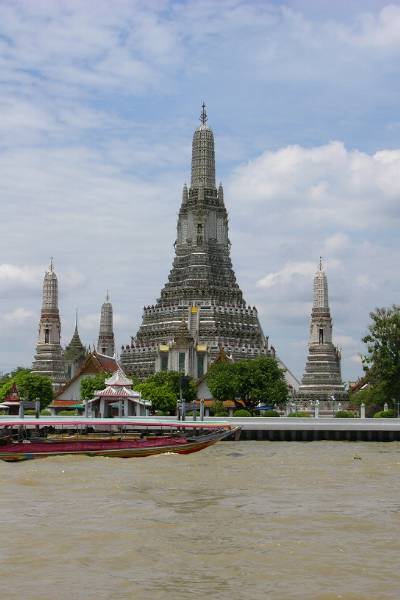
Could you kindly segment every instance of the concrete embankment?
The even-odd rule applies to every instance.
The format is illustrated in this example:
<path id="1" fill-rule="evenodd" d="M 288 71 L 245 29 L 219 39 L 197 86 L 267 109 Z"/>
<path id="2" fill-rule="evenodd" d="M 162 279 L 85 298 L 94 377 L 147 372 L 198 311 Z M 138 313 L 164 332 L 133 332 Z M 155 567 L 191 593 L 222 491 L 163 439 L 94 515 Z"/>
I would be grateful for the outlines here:
<path id="1" fill-rule="evenodd" d="M 233 418 L 223 419 L 241 427 L 240 434 L 236 436 L 236 440 L 301 441 L 317 441 L 321 440 L 340 441 L 375 441 L 379 442 L 400 441 L 400 419 L 377 419 L 303 418 L 264 418 L 260 417 L 250 418 Z M 217 421 L 219 419 L 207 418 L 207 422 Z"/>

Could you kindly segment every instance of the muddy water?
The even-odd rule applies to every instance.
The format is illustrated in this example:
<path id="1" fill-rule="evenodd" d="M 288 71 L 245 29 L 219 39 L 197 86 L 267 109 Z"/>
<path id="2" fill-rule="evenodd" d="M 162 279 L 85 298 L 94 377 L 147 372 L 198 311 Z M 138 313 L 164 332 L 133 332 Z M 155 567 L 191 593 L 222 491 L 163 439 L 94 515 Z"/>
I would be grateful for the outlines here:
<path id="1" fill-rule="evenodd" d="M 367 444 L 319 442 L 309 443 L 227 442 L 186 458 L 174 455 L 127 460 L 78 457 L 58 458 L 15 464 L 0 463 L 0 595 L 6 600 L 120 600 L 257 599 L 354 600 L 400 598 L 400 444 Z"/>

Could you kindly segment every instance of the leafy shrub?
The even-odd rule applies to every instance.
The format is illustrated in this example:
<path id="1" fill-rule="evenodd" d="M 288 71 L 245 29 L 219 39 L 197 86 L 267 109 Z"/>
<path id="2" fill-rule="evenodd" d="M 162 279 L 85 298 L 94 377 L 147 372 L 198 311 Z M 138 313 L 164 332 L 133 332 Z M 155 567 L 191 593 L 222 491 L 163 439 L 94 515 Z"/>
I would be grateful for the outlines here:
<path id="1" fill-rule="evenodd" d="M 210 416 L 223 417 L 229 416 L 228 415 L 228 411 L 224 409 L 223 403 L 222 401 L 216 400 L 213 405 L 210 409 Z"/>
<path id="2" fill-rule="evenodd" d="M 335 418 L 354 418 L 355 414 L 353 412 L 344 410 L 340 410 L 335 413 Z"/>
<path id="3" fill-rule="evenodd" d="M 50 416 L 51 414 L 50 410 L 47 409 L 43 409 L 40 413 L 40 415 L 45 416 Z"/>
<path id="4" fill-rule="evenodd" d="M 251 412 L 246 409 L 238 409 L 234 411 L 233 416 L 236 417 L 250 417 L 252 416 Z"/>
<path id="5" fill-rule="evenodd" d="M 280 415 L 278 411 L 274 410 L 268 410 L 261 414 L 261 416 L 268 417 L 279 417 Z"/>
<path id="6" fill-rule="evenodd" d="M 301 418 L 310 417 L 310 413 L 309 412 L 301 411 L 296 411 L 288 414 L 288 417 L 294 417 Z"/>
<path id="7" fill-rule="evenodd" d="M 224 410 L 220 410 L 222 411 L 215 411 L 214 416 L 217 417 L 227 417 L 228 415 L 228 411 Z"/>
<path id="8" fill-rule="evenodd" d="M 78 414 L 76 410 L 62 410 L 64 411 L 59 411 L 58 414 L 60 416 L 75 416 Z"/>
<path id="9" fill-rule="evenodd" d="M 393 408 L 388 410 L 384 410 L 376 412 L 373 416 L 373 418 L 394 418 L 395 416 Z"/>

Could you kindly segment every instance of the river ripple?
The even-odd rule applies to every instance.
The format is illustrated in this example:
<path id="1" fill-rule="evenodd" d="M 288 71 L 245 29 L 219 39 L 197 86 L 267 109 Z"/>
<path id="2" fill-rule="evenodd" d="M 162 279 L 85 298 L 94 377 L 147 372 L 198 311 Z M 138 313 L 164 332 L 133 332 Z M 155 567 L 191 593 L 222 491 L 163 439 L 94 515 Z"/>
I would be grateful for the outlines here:
<path id="1" fill-rule="evenodd" d="M 173 455 L 127 460 L 78 457 L 62 457 L 16 464 L 0 463 L 0 566 L 1 597 L 10 600 L 167 600 L 209 599 L 334 600 L 397 600 L 400 596 L 399 558 L 400 554 L 400 444 L 317 442 L 310 443 L 224 442 L 200 453 L 185 457 Z"/>

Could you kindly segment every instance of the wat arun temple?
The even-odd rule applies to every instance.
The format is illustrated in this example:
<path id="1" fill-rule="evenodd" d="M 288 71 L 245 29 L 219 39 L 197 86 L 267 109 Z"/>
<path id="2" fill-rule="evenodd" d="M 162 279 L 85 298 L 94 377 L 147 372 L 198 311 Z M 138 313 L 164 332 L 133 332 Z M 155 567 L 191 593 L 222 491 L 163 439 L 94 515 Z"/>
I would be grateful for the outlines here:
<path id="1" fill-rule="evenodd" d="M 193 134 L 190 188 L 184 184 L 176 231 L 175 255 L 168 279 L 155 303 L 145 307 L 141 325 L 129 344 L 122 346 L 118 363 L 116 358 L 113 325 L 113 309 L 108 293 L 102 306 L 97 347 L 91 351 L 83 346 L 79 336 L 77 318 L 73 338 L 64 350 L 61 345 L 61 324 L 58 307 L 58 280 L 52 262 L 44 277 L 42 307 L 36 351 L 33 363 L 33 372 L 50 376 L 55 391 L 62 389 L 68 397 L 68 386 L 82 374 L 82 365 L 95 364 L 100 368 L 102 364 L 121 366 L 126 373 L 143 379 L 158 371 L 178 371 L 201 382 L 211 363 L 219 359 L 236 361 L 264 356 L 274 356 L 283 370 L 292 395 L 308 404 L 318 401 L 345 401 L 347 396 L 341 375 L 341 355 L 332 342 L 332 324 L 328 299 L 328 283 L 321 261 L 314 279 L 314 298 L 310 326 L 309 350 L 305 371 L 301 384 L 276 355 L 262 329 L 256 308 L 246 304 L 231 263 L 228 218 L 222 185 L 216 186 L 214 136 L 208 122 L 206 110 L 203 103 L 199 125 Z"/>
<path id="2" fill-rule="evenodd" d="M 155 304 L 145 307 L 141 326 L 129 345 L 122 348 L 120 361 L 127 372 L 144 377 L 161 370 L 183 371 L 195 378 L 201 378 L 207 370 L 208 365 L 214 361 L 222 348 L 234 361 L 272 354 L 261 327 L 256 308 L 247 305 L 236 279 L 231 260 L 227 213 L 222 185 L 216 186 L 214 138 L 212 130 L 208 125 L 206 111 L 203 103 L 199 127 L 194 131 L 192 146 L 191 184 L 189 188 L 184 184 L 178 220 L 175 247 L 175 256 L 168 280 Z"/>

